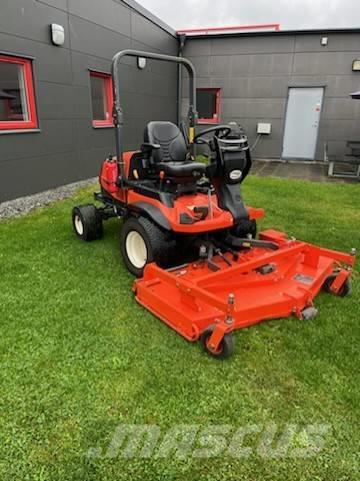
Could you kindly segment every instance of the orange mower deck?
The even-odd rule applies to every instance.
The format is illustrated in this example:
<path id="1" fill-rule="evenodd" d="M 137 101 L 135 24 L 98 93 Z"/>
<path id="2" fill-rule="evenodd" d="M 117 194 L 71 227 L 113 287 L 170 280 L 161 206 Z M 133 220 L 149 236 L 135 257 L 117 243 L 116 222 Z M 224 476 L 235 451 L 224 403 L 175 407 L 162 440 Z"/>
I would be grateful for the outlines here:
<path id="1" fill-rule="evenodd" d="M 195 341 L 205 332 L 210 332 L 206 341 L 207 350 L 216 355 L 222 344 L 224 337 L 236 329 L 247 327 L 265 320 L 295 315 L 300 319 L 309 319 L 315 316 L 317 311 L 313 306 L 313 300 L 327 281 L 328 292 L 341 295 L 341 290 L 351 274 L 356 256 L 318 247 L 298 240 L 288 239 L 284 233 L 272 230 L 260 232 L 259 239 L 272 242 L 278 246 L 277 251 L 261 247 L 254 247 L 240 252 L 237 259 L 230 253 L 224 254 L 230 265 L 221 257 L 216 256 L 212 259 L 219 269 L 214 272 L 205 261 L 199 261 L 172 269 L 164 270 L 154 264 L 146 266 L 143 278 L 136 280 L 134 284 L 134 291 L 138 302 L 188 340 Z"/>

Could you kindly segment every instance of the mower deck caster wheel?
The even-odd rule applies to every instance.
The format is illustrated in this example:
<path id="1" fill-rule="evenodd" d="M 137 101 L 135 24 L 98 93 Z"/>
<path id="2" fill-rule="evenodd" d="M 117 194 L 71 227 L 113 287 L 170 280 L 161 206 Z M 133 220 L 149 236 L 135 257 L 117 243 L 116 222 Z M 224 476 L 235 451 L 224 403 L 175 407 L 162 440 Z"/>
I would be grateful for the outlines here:
<path id="1" fill-rule="evenodd" d="M 351 281 L 348 277 L 341 287 L 339 291 L 336 295 L 341 296 L 339 297 L 344 297 L 348 295 L 351 295 L 352 291 L 352 286 Z M 336 278 L 337 276 L 336 274 L 332 274 L 326 279 L 323 285 L 323 289 L 324 291 L 329 293 L 334 294 L 331 290 L 331 286 L 333 282 Z"/>
<path id="2" fill-rule="evenodd" d="M 87 241 L 91 241 L 96 239 L 100 239 L 103 235 L 103 229 L 102 218 L 100 213 L 96 206 L 92 204 L 78 206 L 73 208 L 72 213 L 72 221 L 74 230 L 77 236 L 82 240 Z"/>
<path id="3" fill-rule="evenodd" d="M 309 321 L 315 318 L 318 314 L 318 309 L 317 309 L 314 307 L 311 306 L 306 308 L 302 311 L 302 316 L 303 320 L 308 321 Z"/>
<path id="4" fill-rule="evenodd" d="M 216 326 L 210 326 L 202 333 L 200 337 L 200 341 L 204 350 L 210 355 L 218 359 L 225 359 L 231 357 L 234 351 L 234 341 L 232 333 L 225 334 L 218 347 L 217 351 L 211 350 L 209 344 L 209 340 Z"/>

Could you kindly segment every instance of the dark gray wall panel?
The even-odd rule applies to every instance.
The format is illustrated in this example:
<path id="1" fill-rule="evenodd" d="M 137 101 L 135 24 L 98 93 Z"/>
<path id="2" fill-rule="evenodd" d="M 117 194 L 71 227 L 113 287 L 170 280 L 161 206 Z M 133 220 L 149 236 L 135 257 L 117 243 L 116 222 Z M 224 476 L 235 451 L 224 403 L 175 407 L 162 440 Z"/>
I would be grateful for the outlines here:
<path id="1" fill-rule="evenodd" d="M 73 99 L 72 97 L 73 107 L 73 117 L 77 119 L 86 119 L 89 123 L 92 123 L 92 116 L 91 107 L 89 110 L 89 106 L 91 103 L 91 96 L 90 92 L 89 87 L 73 86 L 72 93 Z"/>
<path id="2" fill-rule="evenodd" d="M 126 36 L 103 27 L 78 17 L 70 16 L 71 48 L 76 51 L 99 57 L 111 59 L 117 51 L 124 49 L 130 48 L 130 38 Z"/>
<path id="3" fill-rule="evenodd" d="M 77 118 L 77 112 L 74 108 L 74 100 L 73 87 L 68 84 L 64 84 L 39 81 L 37 85 L 38 109 L 38 115 L 41 120 L 68 119 Z"/>
<path id="4" fill-rule="evenodd" d="M 89 178 L 93 176 L 97 176 L 100 171 L 101 165 L 105 158 L 106 159 L 108 155 L 114 151 L 111 145 L 110 147 L 92 148 L 87 150 L 83 150 L 79 151 L 76 162 L 77 174 L 79 179 L 84 179 Z"/>
<path id="5" fill-rule="evenodd" d="M 270 77 L 266 76 L 242 77 L 237 77 L 233 76 L 225 78 L 223 77 L 212 76 L 210 77 L 198 77 L 197 84 L 199 88 L 214 87 L 222 89 L 222 98 L 282 98 L 286 97 L 289 84 L 289 77 L 285 76 L 278 76 Z M 188 79 L 184 78 L 183 79 L 182 89 L 184 97 L 188 95 Z"/>
<path id="6" fill-rule="evenodd" d="M 360 102 L 357 102 L 350 98 L 328 98 L 324 106 L 323 113 L 323 118 L 337 120 L 351 120 L 355 122 L 360 118 Z M 360 136 L 360 123 L 359 125 L 359 138 Z"/>
<path id="7" fill-rule="evenodd" d="M 188 56 L 185 52 L 184 56 L 191 60 L 194 65 L 196 69 L 196 73 L 198 77 L 210 77 L 210 65 L 211 57 L 205 56 L 200 56 L 192 57 Z M 182 68 L 182 76 L 186 78 L 188 78 L 187 72 L 185 68 Z"/>
<path id="8" fill-rule="evenodd" d="M 174 69 L 173 75 L 163 75 L 157 72 L 152 72 L 150 68 L 143 71 L 133 68 L 132 71 L 132 87 L 130 91 L 143 95 L 151 96 L 170 97 L 176 101 L 177 90 L 176 89 L 176 72 Z M 125 92 L 130 90 L 124 86 Z"/>
<path id="9" fill-rule="evenodd" d="M 223 111 L 226 116 L 230 118 L 235 117 L 256 118 L 272 118 L 279 119 L 283 118 L 285 109 L 285 99 L 260 99 L 256 98 L 250 99 L 244 99 L 238 98 L 228 99 L 224 98 L 222 103 Z"/>
<path id="10" fill-rule="evenodd" d="M 345 151 L 347 150 L 346 141 L 337 141 L 325 138 L 321 137 L 319 137 L 317 157 L 320 158 L 324 155 L 323 149 L 321 147 L 325 141 L 326 141 L 328 145 L 328 149 L 331 153 L 331 155 L 336 156 L 342 157 L 343 156 Z"/>
<path id="11" fill-rule="evenodd" d="M 237 76 L 259 76 L 288 75 L 291 73 L 292 61 L 292 54 L 274 54 L 270 55 L 264 54 L 258 54 L 256 55 L 245 55 L 232 57 L 232 75 Z"/>
<path id="12" fill-rule="evenodd" d="M 40 132 L 32 133 L 0 134 L 0 201 L 28 194 L 98 174 L 101 161 L 110 153 L 114 153 L 114 128 L 93 128 L 92 121 L 89 69 L 110 73 L 112 56 L 119 50 L 130 47 L 145 50 L 162 52 L 173 55 L 177 53 L 177 40 L 165 30 L 119 1 L 109 0 L 14 0 L 2 3 L 0 22 L 0 48 L 2 52 L 33 57 L 34 74 Z M 121 69 L 121 93 L 125 109 L 125 149 L 137 149 L 142 140 L 143 128 L 150 119 L 176 119 L 176 96 L 177 74 L 176 66 L 157 62 L 149 62 L 145 71 L 140 71 L 136 65 L 136 59 L 126 58 Z M 50 42 L 49 23 L 58 23 L 64 26 L 66 35 L 65 47 L 56 47 Z"/>
<path id="13" fill-rule="evenodd" d="M 121 32 L 121 34 L 129 37 L 131 36 L 130 15 L 130 9 L 113 0 L 92 0 L 68 0 L 69 6 L 69 13 L 90 21 L 106 28 L 111 29 L 117 32 Z"/>
<path id="14" fill-rule="evenodd" d="M 288 77 L 284 76 L 275 76 L 267 77 L 263 76 L 261 77 L 256 76 L 252 77 L 232 77 L 228 94 L 224 93 L 224 95 L 233 98 L 241 97 L 246 98 L 282 98 L 286 97 L 288 86 Z"/>
<path id="15" fill-rule="evenodd" d="M 187 39 L 184 53 L 194 64 L 198 71 L 198 87 L 217 87 L 222 89 L 221 122 L 227 122 L 233 119 L 241 122 L 247 130 L 251 142 L 256 139 L 257 122 L 269 122 L 273 125 L 271 135 L 264 137 L 254 151 L 255 156 L 280 157 L 282 152 L 283 137 L 288 93 L 290 87 L 309 87 L 320 86 L 325 87 L 325 92 L 316 153 L 316 159 L 324 159 L 324 143 L 328 142 L 330 154 L 344 155 L 347 140 L 360 137 L 360 103 L 349 98 L 349 93 L 360 89 L 360 74 L 352 72 L 352 60 L 359 57 L 360 34 L 351 32 L 338 34 L 325 32 L 320 34 L 266 35 L 239 36 Z M 187 111 L 188 81 L 183 71 L 182 100 L 182 116 Z M 325 47 L 320 44 L 322 36 L 328 36 L 328 45 Z"/>
<path id="16" fill-rule="evenodd" d="M 305 35 L 300 35 L 296 36 L 295 51 L 298 52 L 322 52 L 327 51 L 338 52 L 355 51 L 359 49 L 360 41 L 360 34 L 356 33 L 346 34 L 327 34 L 325 31 L 323 34 Z M 328 37 L 328 44 L 326 47 L 321 45 L 321 37 Z"/>
<path id="17" fill-rule="evenodd" d="M 162 51 L 166 51 L 172 54 L 177 54 L 177 41 L 171 36 L 162 30 L 157 26 L 140 15 L 139 15 L 132 11 L 131 16 L 132 38 L 151 47 Z"/>
<path id="18" fill-rule="evenodd" d="M 92 102 L 88 87 L 81 87 L 55 83 L 39 81 L 37 90 L 38 98 L 38 115 L 41 121 L 47 120 L 82 119 L 86 119 L 90 124 L 92 121 L 91 112 L 88 105 Z"/>
<path id="19" fill-rule="evenodd" d="M 90 84 L 89 75 L 89 70 L 93 70 L 107 73 L 111 73 L 111 58 L 105 59 L 78 52 L 72 51 L 71 54 L 71 64 L 73 76 L 73 85 L 85 87 L 89 89 Z"/>
<path id="20" fill-rule="evenodd" d="M 171 76 L 172 78 L 176 77 L 176 71 L 177 73 L 176 65 L 172 63 L 154 60 L 149 60 L 148 58 L 147 62 L 147 66 L 151 71 L 156 72 L 161 75 Z M 155 52 L 159 53 L 164 52 L 141 42 L 137 40 L 132 40 L 131 48 L 147 52 Z M 176 51 L 172 47 L 172 49 L 165 51 L 172 55 L 176 55 Z M 131 65 L 136 66 L 136 61 L 133 59 L 129 59 L 128 62 Z M 125 61 L 125 57 L 123 61 Z"/>
<path id="21" fill-rule="evenodd" d="M 42 156 L 37 155 L 33 157 L 14 159 L 8 162 L 0 163 L 0 201 L 4 201 L 10 199 L 23 196 L 52 188 L 82 179 L 77 170 L 73 152 L 53 153 L 49 152 Z"/>
<path id="22" fill-rule="evenodd" d="M 278 139 L 274 139 L 270 136 L 269 138 L 263 138 L 257 145 L 255 150 L 254 155 L 263 158 L 267 158 L 271 159 L 280 157 L 282 152 L 282 143 Z M 251 146 L 255 140 L 255 136 L 249 139 Z"/>
<path id="23" fill-rule="evenodd" d="M 65 42 L 64 47 L 68 49 L 69 43 L 69 38 L 67 26 L 67 17 L 66 13 L 55 8 L 49 7 L 48 5 L 32 0 L 25 1 L 23 0 L 2 0 L 0 10 L 0 31 L 6 33 L 33 40 L 36 40 L 40 42 L 49 43 L 50 37 L 50 29 L 49 24 L 54 23 L 59 24 L 63 26 L 65 30 Z"/>
<path id="24" fill-rule="evenodd" d="M 39 3 L 40 3 L 57 8 L 62 10 L 67 11 L 67 6 L 68 0 L 34 0 Z"/>
<path id="25" fill-rule="evenodd" d="M 240 39 L 235 37 L 229 38 L 220 38 L 212 40 L 211 54 L 215 56 L 249 54 L 253 55 L 264 54 L 282 53 L 293 52 L 294 48 L 294 36 L 280 37 L 276 37 L 276 33 L 274 36 L 254 37 L 244 37 Z"/>
<path id="26" fill-rule="evenodd" d="M 51 45 L 24 39 L 22 38 L 0 33 L 0 51 L 9 53 L 21 56 L 21 55 L 34 57 L 34 71 L 36 79 L 61 83 L 72 84 L 71 57 L 71 53 L 68 49 L 62 48 L 57 48 Z"/>
<path id="27" fill-rule="evenodd" d="M 0 163 L 12 159 L 28 157 L 31 152 L 31 156 L 40 155 L 45 155 L 48 153 L 54 153 L 75 150 L 75 128 L 74 121 L 61 119 L 63 120 L 43 120 L 41 123 L 41 133 L 9 134 L 3 134 L 0 136 L 1 148 L 1 154 Z M 18 139 L 21 134 L 21 140 Z"/>
<path id="28" fill-rule="evenodd" d="M 174 119 L 173 115 L 176 111 L 176 101 L 174 97 L 173 99 L 166 97 L 141 95 L 133 93 L 126 93 L 123 97 L 123 101 L 122 103 L 124 111 L 128 118 L 144 118 L 148 121 L 153 120 L 169 120 Z"/>
<path id="29" fill-rule="evenodd" d="M 352 73 L 352 61 L 359 56 L 359 51 L 349 52 L 332 52 L 324 51 L 322 52 L 315 52 L 297 53 L 294 57 L 294 62 L 293 71 L 294 75 L 317 75 L 322 74 L 326 75 L 330 74 L 337 75 L 342 75 Z"/>
<path id="30" fill-rule="evenodd" d="M 359 123 L 352 120 L 326 119 L 322 119 L 319 135 L 320 138 L 324 139 L 328 139 L 334 141 L 339 141 L 359 139 Z"/>
<path id="31" fill-rule="evenodd" d="M 76 120 L 76 130 L 77 134 L 76 139 L 76 144 L 77 150 L 88 150 L 91 148 L 95 148 L 108 147 L 113 143 L 114 139 L 114 129 L 110 127 L 98 128 L 93 128 L 91 122 L 84 120 Z"/>
<path id="32" fill-rule="evenodd" d="M 288 86 L 326 86 L 326 97 L 338 97 L 349 98 L 349 93 L 356 91 L 360 88 L 360 76 L 353 74 L 345 75 L 316 75 L 312 76 L 308 75 L 293 75 Z"/>
<path id="33" fill-rule="evenodd" d="M 200 56 L 210 56 L 212 53 L 212 45 L 213 41 L 210 39 L 201 39 L 201 41 L 191 40 L 193 39 L 187 39 L 186 48 L 186 55 L 187 57 Z"/>
<path id="34" fill-rule="evenodd" d="M 250 65 L 250 56 L 233 56 L 227 55 L 225 56 L 211 56 L 209 64 L 209 74 L 211 77 L 215 76 L 219 76 L 230 77 L 235 71 L 237 65 L 243 65 L 244 61 L 246 64 L 246 68 L 249 69 Z M 203 75 L 200 69 L 199 75 Z"/>

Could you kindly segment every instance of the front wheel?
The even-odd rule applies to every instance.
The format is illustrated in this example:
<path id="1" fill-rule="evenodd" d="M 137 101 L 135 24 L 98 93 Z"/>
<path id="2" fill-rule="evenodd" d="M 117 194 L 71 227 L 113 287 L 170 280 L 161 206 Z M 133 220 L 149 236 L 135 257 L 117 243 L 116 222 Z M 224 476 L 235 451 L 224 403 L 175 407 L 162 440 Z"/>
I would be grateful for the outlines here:
<path id="1" fill-rule="evenodd" d="M 209 343 L 210 338 L 216 326 L 210 326 L 204 331 L 200 337 L 200 341 L 202 345 L 204 350 L 210 355 L 218 359 L 225 359 L 231 357 L 234 351 L 234 341 L 232 333 L 225 334 L 218 347 L 216 350 L 211 349 Z"/>
<path id="2" fill-rule="evenodd" d="M 145 266 L 149 263 L 155 262 L 160 266 L 165 267 L 170 263 L 172 256 L 175 251 L 175 241 L 171 238 L 171 234 L 163 231 L 158 226 L 148 219 L 142 216 L 138 217 L 132 216 L 125 220 L 121 230 L 120 241 L 120 250 L 126 266 L 130 273 L 137 277 L 142 277 Z"/>

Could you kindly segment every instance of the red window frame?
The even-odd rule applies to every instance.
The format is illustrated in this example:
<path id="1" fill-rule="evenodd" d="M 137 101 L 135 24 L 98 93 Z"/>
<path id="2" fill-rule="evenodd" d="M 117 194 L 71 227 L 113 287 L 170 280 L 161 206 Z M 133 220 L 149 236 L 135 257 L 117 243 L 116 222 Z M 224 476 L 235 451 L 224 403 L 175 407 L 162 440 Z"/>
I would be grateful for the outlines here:
<path id="1" fill-rule="evenodd" d="M 197 88 L 197 92 L 200 91 L 209 91 L 214 92 L 216 93 L 216 97 L 215 112 L 212 118 L 205 118 L 199 117 L 198 122 L 200 124 L 216 124 L 220 122 L 221 104 L 221 92 L 222 92 L 221 88 L 213 87 L 207 87 L 205 88 Z"/>
<path id="2" fill-rule="evenodd" d="M 34 86 L 32 66 L 32 60 L 19 57 L 4 55 L 0 55 L 0 62 L 20 65 L 23 70 L 25 94 L 26 96 L 26 104 L 29 120 L 0 121 L 0 130 L 15 130 L 34 129 L 38 128 L 38 122 L 36 110 L 36 106 Z"/>
<path id="3" fill-rule="evenodd" d="M 107 106 L 106 110 L 107 112 L 106 119 L 94 119 L 93 117 L 92 123 L 93 127 L 114 127 L 112 114 L 113 104 L 113 86 L 111 74 L 90 70 L 90 77 L 95 77 L 103 79 L 105 82 L 105 87 Z"/>

